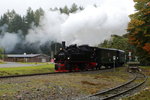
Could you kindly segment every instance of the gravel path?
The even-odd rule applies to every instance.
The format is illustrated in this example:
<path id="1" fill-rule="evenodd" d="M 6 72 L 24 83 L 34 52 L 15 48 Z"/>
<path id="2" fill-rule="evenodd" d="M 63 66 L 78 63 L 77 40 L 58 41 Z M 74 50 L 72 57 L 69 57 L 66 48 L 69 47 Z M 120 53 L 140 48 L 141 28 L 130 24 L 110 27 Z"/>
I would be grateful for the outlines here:
<path id="1" fill-rule="evenodd" d="M 7 62 L 4 64 L 0 64 L 0 68 L 9 67 L 17 67 L 30 66 L 36 66 L 40 64 L 26 64 L 13 62 Z"/>

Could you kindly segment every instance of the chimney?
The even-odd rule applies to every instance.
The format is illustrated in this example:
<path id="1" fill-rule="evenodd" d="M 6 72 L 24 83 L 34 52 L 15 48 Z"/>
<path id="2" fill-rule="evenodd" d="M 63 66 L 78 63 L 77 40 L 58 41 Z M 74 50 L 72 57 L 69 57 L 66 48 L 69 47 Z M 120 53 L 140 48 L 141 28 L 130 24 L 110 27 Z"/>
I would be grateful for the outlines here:
<path id="1" fill-rule="evenodd" d="M 62 41 L 62 48 L 65 49 L 66 48 L 65 43 L 65 41 Z"/>

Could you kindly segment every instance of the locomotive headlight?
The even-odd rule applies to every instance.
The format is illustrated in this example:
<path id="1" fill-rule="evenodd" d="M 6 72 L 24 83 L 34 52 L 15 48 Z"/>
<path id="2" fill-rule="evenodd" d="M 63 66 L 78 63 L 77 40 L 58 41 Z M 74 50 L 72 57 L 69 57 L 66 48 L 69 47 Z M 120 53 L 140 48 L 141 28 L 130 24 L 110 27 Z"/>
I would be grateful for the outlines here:
<path id="1" fill-rule="evenodd" d="M 70 58 L 71 57 L 66 58 L 69 60 Z"/>

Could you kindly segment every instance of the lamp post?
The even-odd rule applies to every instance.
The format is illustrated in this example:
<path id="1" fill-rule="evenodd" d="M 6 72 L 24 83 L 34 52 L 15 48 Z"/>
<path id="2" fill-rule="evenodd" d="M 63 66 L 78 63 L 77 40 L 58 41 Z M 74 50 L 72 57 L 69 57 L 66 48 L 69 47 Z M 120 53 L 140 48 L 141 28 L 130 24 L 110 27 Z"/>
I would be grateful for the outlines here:
<path id="1" fill-rule="evenodd" d="M 26 54 L 25 52 L 24 54 L 24 62 L 28 62 L 26 60 L 26 56 L 25 58 Z"/>
<path id="2" fill-rule="evenodd" d="M 115 64 L 116 56 L 113 56 L 113 60 L 114 66 L 114 73 L 115 71 Z"/>
<path id="3" fill-rule="evenodd" d="M 131 52 L 130 50 L 128 55 L 129 57 L 129 61 L 130 63 L 132 59 L 131 55 Z"/>

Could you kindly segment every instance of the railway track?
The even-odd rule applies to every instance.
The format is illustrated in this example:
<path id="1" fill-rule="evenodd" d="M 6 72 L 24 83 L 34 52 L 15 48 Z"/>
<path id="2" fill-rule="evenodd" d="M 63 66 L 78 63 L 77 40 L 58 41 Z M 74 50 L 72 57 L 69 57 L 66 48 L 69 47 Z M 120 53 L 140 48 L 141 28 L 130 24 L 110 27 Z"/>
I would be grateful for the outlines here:
<path id="1" fill-rule="evenodd" d="M 81 73 L 93 71 L 101 71 L 99 70 L 87 70 L 89 71 L 84 71 L 70 72 L 55 72 L 41 73 L 31 74 L 17 75 L 4 76 L 0 76 L 0 79 L 12 78 L 21 77 L 33 76 L 44 75 L 57 74 L 63 74 L 67 73 L 65 74 L 70 73 L 79 73 L 80 72 Z M 107 70 L 105 71 L 109 70 L 113 70 L 111 69 L 100 69 L 103 70 Z"/>
<path id="2" fill-rule="evenodd" d="M 122 96 L 131 91 L 139 87 L 146 82 L 147 78 L 148 77 L 141 73 L 133 73 L 134 77 L 134 78 L 127 82 L 114 88 L 113 88 L 103 91 L 97 93 L 80 99 L 78 100 L 113 100 L 117 99 L 118 100 L 117 98 L 120 96 Z"/>
<path id="3" fill-rule="evenodd" d="M 64 73 L 68 73 L 66 72 L 51 72 L 47 73 L 43 73 L 31 74 L 18 75 L 14 75 L 6 76 L 0 76 L 0 79 L 9 78 L 21 77 L 32 76 L 42 75 L 55 74 Z"/>

